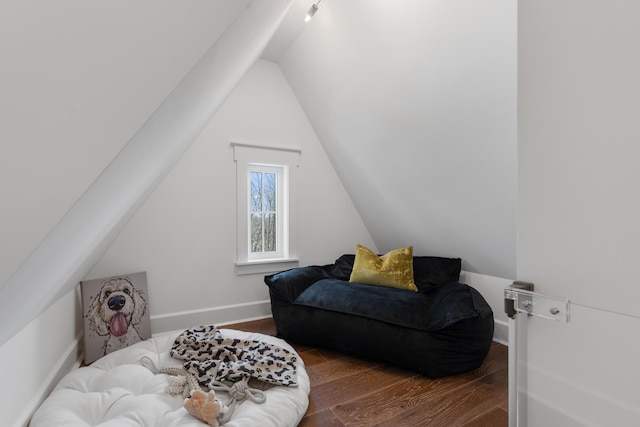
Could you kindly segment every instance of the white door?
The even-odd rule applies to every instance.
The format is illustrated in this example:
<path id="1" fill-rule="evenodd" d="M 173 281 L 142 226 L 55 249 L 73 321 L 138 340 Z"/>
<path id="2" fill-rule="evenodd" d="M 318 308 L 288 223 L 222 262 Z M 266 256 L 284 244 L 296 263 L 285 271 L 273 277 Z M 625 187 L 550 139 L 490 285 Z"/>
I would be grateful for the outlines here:
<path id="1" fill-rule="evenodd" d="M 519 334 L 525 344 L 518 358 L 518 371 L 525 381 L 520 386 L 523 422 L 529 427 L 559 427 L 585 425 L 615 427 L 640 425 L 640 281 L 637 274 L 640 264 L 640 89 L 640 0 L 518 0 L 518 231 L 517 280 L 534 282 L 537 293 L 570 299 L 570 322 L 564 323 L 520 314 L 525 334 Z"/>
<path id="2" fill-rule="evenodd" d="M 640 334 L 640 318 L 571 303 L 565 300 L 523 291 L 506 291 L 508 299 L 513 299 L 518 312 L 510 322 L 512 333 L 510 339 L 510 427 L 561 427 L 595 426 L 640 427 L 640 393 L 638 389 L 640 378 L 640 349 L 636 339 Z"/>

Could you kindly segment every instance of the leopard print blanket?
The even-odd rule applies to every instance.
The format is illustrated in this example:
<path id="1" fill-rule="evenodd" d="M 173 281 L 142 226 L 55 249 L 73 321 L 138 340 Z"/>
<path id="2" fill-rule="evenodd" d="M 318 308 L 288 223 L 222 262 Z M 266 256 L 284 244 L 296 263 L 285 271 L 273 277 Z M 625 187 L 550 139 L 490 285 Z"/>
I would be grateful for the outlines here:
<path id="1" fill-rule="evenodd" d="M 170 352 L 171 357 L 184 361 L 184 367 L 187 372 L 195 377 L 202 386 L 213 389 L 214 385 L 226 380 L 234 382 L 244 379 L 254 378 L 265 382 L 287 386 L 297 386 L 297 355 L 281 347 L 261 341 L 224 338 L 218 329 L 212 325 L 187 329 L 176 338 Z"/>

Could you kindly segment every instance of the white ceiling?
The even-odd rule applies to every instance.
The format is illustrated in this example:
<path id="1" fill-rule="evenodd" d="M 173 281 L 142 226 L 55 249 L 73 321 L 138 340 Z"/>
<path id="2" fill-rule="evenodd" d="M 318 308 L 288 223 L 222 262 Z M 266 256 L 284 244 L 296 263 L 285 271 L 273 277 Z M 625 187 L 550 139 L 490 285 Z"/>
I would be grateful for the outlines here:
<path id="1" fill-rule="evenodd" d="M 279 60 L 293 42 L 300 34 L 307 24 L 304 19 L 308 10 L 314 2 L 314 0 L 296 0 L 285 17 L 280 27 L 263 53 L 260 58 L 274 62 L 278 62 Z"/>
<path id="2" fill-rule="evenodd" d="M 380 252 L 413 244 L 415 254 L 462 257 L 465 271 L 507 278 L 516 276 L 516 197 L 517 193 L 516 72 L 517 9 L 513 0 L 456 0 L 405 0 L 401 2 L 358 0 L 322 2 L 316 15 L 277 62 L 297 97 Z"/>

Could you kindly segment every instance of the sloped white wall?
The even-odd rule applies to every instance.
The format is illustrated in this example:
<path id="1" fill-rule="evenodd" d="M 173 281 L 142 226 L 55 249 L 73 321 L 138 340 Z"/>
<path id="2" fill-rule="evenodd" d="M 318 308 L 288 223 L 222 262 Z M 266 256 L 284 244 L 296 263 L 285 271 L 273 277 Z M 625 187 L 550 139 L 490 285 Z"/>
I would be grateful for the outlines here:
<path id="1" fill-rule="evenodd" d="M 269 314 L 268 290 L 263 281 L 264 274 L 237 276 L 235 270 L 236 238 L 236 210 L 235 165 L 230 141 L 301 148 L 302 152 L 299 170 L 299 252 L 301 265 L 331 263 L 342 253 L 353 253 L 356 243 L 374 246 L 369 234 L 331 165 L 303 111 L 277 65 L 260 59 L 252 68 L 185 155 L 136 215 L 90 274 L 90 278 L 143 271 L 147 271 L 152 329 L 176 329 L 188 327 L 194 319 L 215 323 L 244 317 Z"/>
<path id="2" fill-rule="evenodd" d="M 177 329 L 192 325 L 185 323 L 195 318 L 184 313 L 200 312 L 208 322 L 239 320 L 244 316 L 264 313 L 255 310 L 268 310 L 268 293 L 260 275 L 236 276 L 234 271 L 235 237 L 235 166 L 229 141 L 247 141 L 299 147 L 302 151 L 300 171 L 300 255 L 302 264 L 321 264 L 333 262 L 342 253 L 353 252 L 356 243 L 375 246 L 329 162 L 315 134 L 277 65 L 266 61 L 258 61 L 178 164 L 129 224 L 88 277 L 94 277 L 139 271 L 148 271 L 151 315 L 157 318 L 152 324 L 167 329 Z M 47 387 L 51 371 L 68 369 L 68 362 L 77 358 L 80 321 L 78 300 L 74 291 L 64 297 L 13 339 L 0 349 L 4 378 L 26 375 L 19 389 L 2 406 L 7 421 L 27 417 Z M 29 370 L 32 359 L 20 356 L 25 351 L 37 359 L 39 370 Z M 56 345 L 43 350 L 47 337 L 57 337 Z"/>
<path id="3" fill-rule="evenodd" d="M 0 287 L 6 281 L 176 85 L 244 7 L 247 2 L 231 0 L 196 0 L 185 3 L 165 0 L 117 1 L 90 3 L 80 0 L 62 0 L 54 3 L 45 1 L 2 1 L 0 17 L 0 50 L 3 60 L 0 69 L 0 141 L 0 260 Z"/>
<path id="4" fill-rule="evenodd" d="M 517 3 L 511 0 L 408 0 L 400 2 L 340 1 L 325 0 L 316 15 L 279 63 L 381 252 L 411 244 L 419 255 L 462 256 L 465 271 L 512 279 L 516 270 L 516 39 Z"/>
<path id="5" fill-rule="evenodd" d="M 622 0 L 586 2 L 578 0 L 519 1 L 519 201 L 518 224 L 518 279 L 534 282 L 537 292 L 571 299 L 571 323 L 563 324 L 536 319 L 530 320 L 528 352 L 530 401 L 529 426 L 572 425 L 601 425 L 636 426 L 640 417 L 640 395 L 637 390 L 640 379 L 640 342 L 637 338 L 640 327 L 640 289 L 635 275 L 640 254 L 640 170 L 637 165 L 640 154 L 638 118 L 640 114 L 640 67 L 639 28 L 640 3 Z"/>
<path id="6" fill-rule="evenodd" d="M 190 46 L 210 45 L 244 6 L 246 2 L 206 3 L 216 9 L 216 17 L 209 19 L 198 11 L 193 16 L 203 19 L 189 19 L 189 14 L 195 12 L 162 7 L 169 5 L 140 3 L 141 10 L 131 10 L 128 3 L 111 3 L 106 12 L 101 8 L 74 8 L 74 2 L 69 2 L 69 9 L 49 9 L 46 4 L 9 5 L 3 11 L 9 25 L 3 27 L 10 42 L 3 46 L 10 64 L 3 69 L 8 78 L 2 80 L 7 90 L 3 91 L 2 116 L 8 123 L 2 129 L 6 135 L 6 156 L 1 157 L 10 167 L 2 168 L 3 175 L 3 250 L 16 256 L 8 256 L 2 272 L 9 275 L 20 261 L 82 191 L 83 187 L 61 188 L 58 177 L 77 169 L 83 171 L 74 177 L 91 182 L 111 157 L 87 158 L 87 164 L 78 165 L 86 152 L 72 149 L 84 141 L 66 138 L 76 130 L 74 124 L 83 128 L 83 138 L 91 138 L 101 128 L 92 120 L 106 119 L 93 111 L 98 103 L 107 120 L 119 118 L 118 114 L 108 115 L 111 110 L 123 111 L 144 121 L 150 110 L 140 117 L 138 108 L 142 106 L 153 109 L 193 65 L 202 53 L 191 51 Z M 52 372 L 70 367 L 68 361 L 76 358 L 77 347 L 78 315 L 75 292 L 69 292 L 16 336 L 1 347 L 3 366 L 12 371 L 2 377 L 10 380 L 16 371 L 25 376 L 15 394 L 3 402 L 3 420 L 9 424 L 22 424 L 46 389 Z M 161 56 L 162 60 L 177 66 L 171 67 L 149 61 L 146 76 L 120 70 L 120 74 L 113 72 L 112 63 L 121 67 L 139 64 L 135 60 L 127 61 L 129 52 L 121 45 L 134 46 L 136 57 L 148 49 L 150 54 L 167 55 L 167 47 L 179 49 L 165 38 L 137 34 L 143 22 L 147 31 L 166 31 L 168 25 L 186 25 L 195 30 L 183 32 L 199 40 L 192 43 L 179 37 L 177 39 L 189 46 L 167 61 L 167 57 Z M 91 114 L 72 123 L 57 121 L 58 115 L 73 114 L 86 108 Z M 41 163 L 54 162 L 54 168 L 39 170 L 39 163 L 26 161 L 22 143 L 27 146 L 29 159 L 40 160 L 39 155 L 49 156 Z M 121 140 L 99 142 L 113 145 L 99 152 L 100 156 L 119 151 Z M 108 99 L 124 82 L 130 98 Z M 170 73 L 157 81 L 152 77 L 158 68 L 181 72 L 174 74 Z M 90 90 L 112 80 L 116 81 L 115 86 L 107 84 L 114 92 L 97 90 L 100 96 Z M 140 124 L 132 130 L 127 128 L 130 123 L 122 117 L 125 127 L 119 129 L 126 141 Z M 144 83 L 151 93 L 161 96 L 145 104 Z M 147 10 L 147 6 L 158 7 L 161 23 L 155 24 L 154 15 Z M 126 31 L 123 38 L 109 36 L 115 23 L 118 31 Z M 134 75 L 140 79 L 133 84 L 120 76 Z M 30 365 L 32 361 L 25 353 L 37 358 L 37 370 Z M 34 183 L 39 184 L 45 189 L 33 195 Z M 47 205 L 59 195 L 64 203 Z M 9 321 L 11 314 L 3 310 L 3 322 Z M 45 226 L 31 229 L 29 220 Z M 135 98 L 136 88 L 141 90 L 140 98 Z M 108 111 L 103 111 L 101 102 L 107 103 Z M 130 21 L 126 19 L 129 11 L 135 18 Z M 124 59 L 120 62 L 121 49 L 125 51 Z M 118 26 L 122 20 L 132 25 Z M 66 155 L 50 156 L 51 151 Z M 143 40 L 142 47 L 138 44 L 138 36 Z M 23 232 L 14 236 L 13 229 Z M 27 30 L 23 34 L 22 19 Z M 48 143 L 57 149 L 50 151 Z M 30 215 L 35 208 L 38 215 Z M 46 345 L 54 338 L 54 345 Z M 203 40 L 207 33 L 211 38 Z M 86 86 L 83 79 L 90 81 Z"/>
<path id="7" fill-rule="evenodd" d="M 0 72 L 0 222 L 0 287 L 13 273 L 144 122 L 147 118 L 243 8 L 246 2 L 226 0 L 194 0 L 187 4 L 162 0 L 87 2 L 75 0 L 21 2 L 8 0 L 0 2 L 0 51 L 3 57 Z M 8 388 L 0 404 L 3 426 L 23 426 L 59 373 L 68 370 L 78 358 L 78 340 L 80 336 L 80 308 L 75 290 L 65 295 L 0 348 L 0 377 Z"/>
<path id="8" fill-rule="evenodd" d="M 19 333 L 0 348 L 0 375 L 3 385 L 2 399 L 0 405 L 3 426 L 25 426 L 33 412 L 63 375 L 79 365 L 81 334 L 81 310 L 76 291 L 72 291 L 50 306 L 43 314 L 36 318 Z"/>
<path id="9" fill-rule="evenodd" d="M 76 286 L 86 275 L 147 198 L 176 163 L 262 52 L 282 21 L 293 0 L 269 0 L 251 2 L 207 51 L 198 62 L 171 92 L 111 162 L 0 290 L 0 306 L 4 327 L 0 331 L 0 343 L 4 343 L 27 323 L 46 309 L 50 303 Z"/>

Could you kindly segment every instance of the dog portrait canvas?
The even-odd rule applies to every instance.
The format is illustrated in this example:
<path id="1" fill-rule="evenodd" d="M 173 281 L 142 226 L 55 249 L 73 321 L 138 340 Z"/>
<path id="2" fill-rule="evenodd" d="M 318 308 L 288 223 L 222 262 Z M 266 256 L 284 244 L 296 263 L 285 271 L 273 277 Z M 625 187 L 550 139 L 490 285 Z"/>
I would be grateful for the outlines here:
<path id="1" fill-rule="evenodd" d="M 80 282 L 83 306 L 85 363 L 89 364 L 103 356 L 117 350 L 151 337 L 150 322 L 147 293 L 147 281 L 145 272 L 90 280 Z"/>

